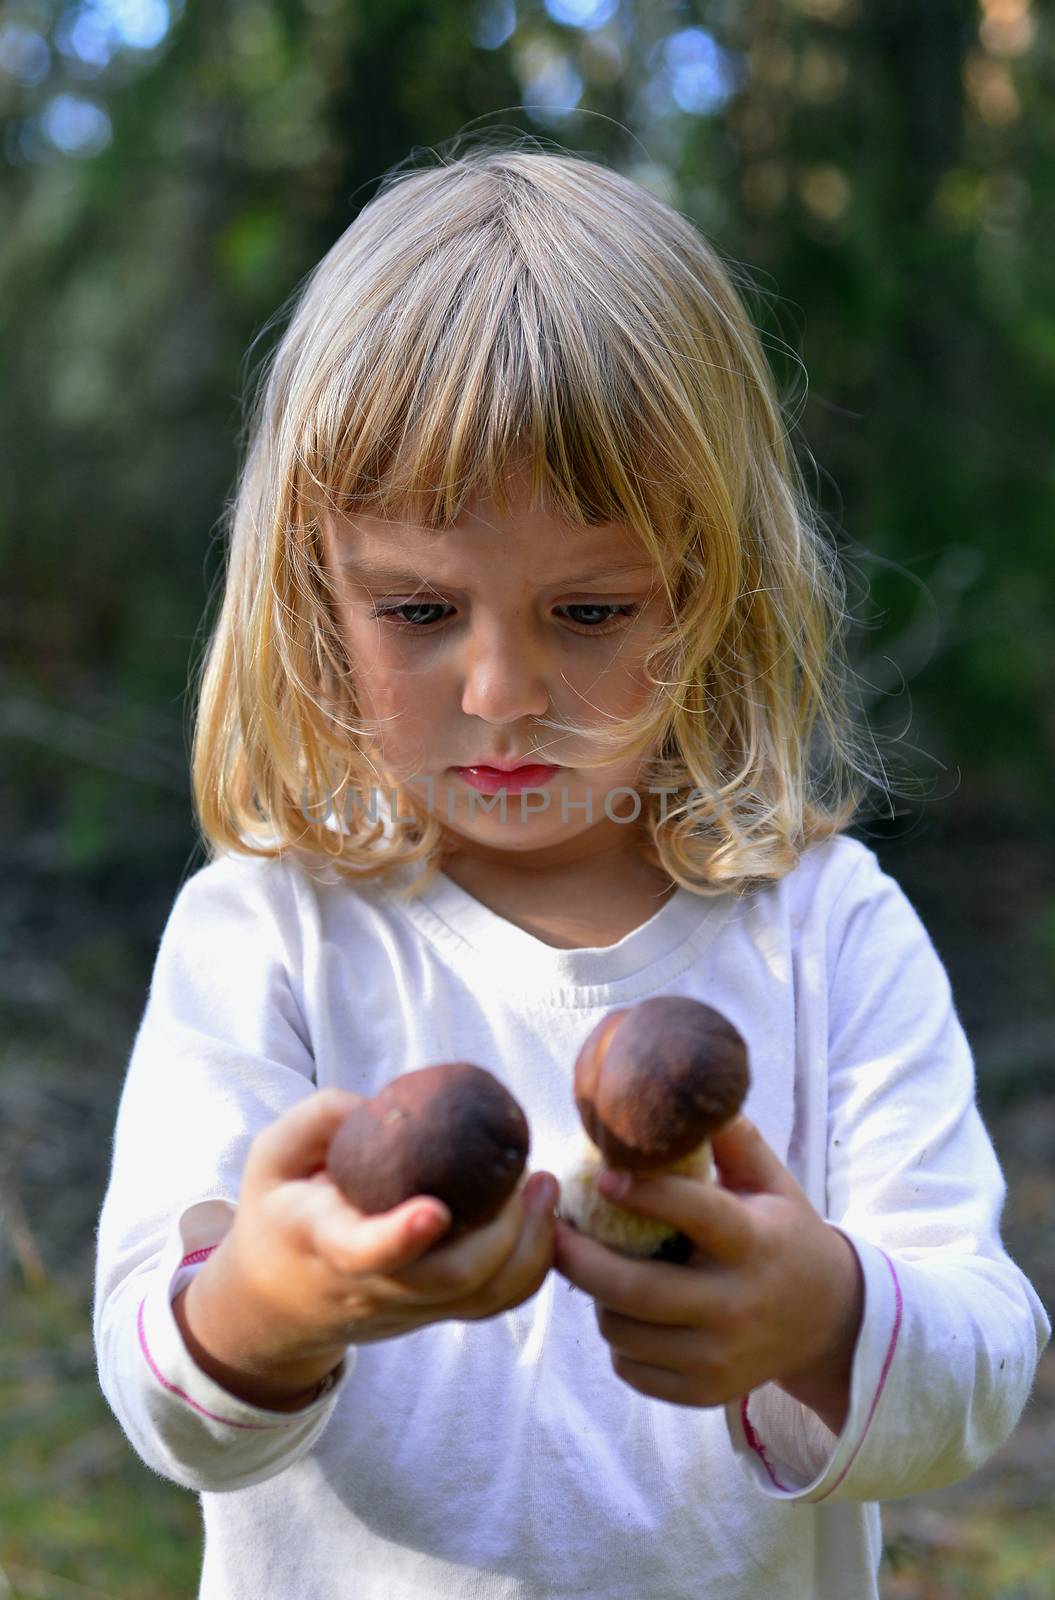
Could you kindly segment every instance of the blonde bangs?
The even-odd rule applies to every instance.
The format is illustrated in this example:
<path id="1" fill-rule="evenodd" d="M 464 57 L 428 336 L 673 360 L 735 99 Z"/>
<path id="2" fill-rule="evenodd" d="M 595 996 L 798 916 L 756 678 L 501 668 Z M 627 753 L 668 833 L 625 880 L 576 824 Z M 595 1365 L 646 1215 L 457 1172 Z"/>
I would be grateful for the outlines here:
<path id="1" fill-rule="evenodd" d="M 790 871 L 807 845 L 849 825 L 868 782 L 884 784 L 867 763 L 866 734 L 849 702 L 844 580 L 785 444 L 784 421 L 759 339 L 719 258 L 683 216 L 618 174 L 575 157 L 485 148 L 433 169 L 396 173 L 311 273 L 263 380 L 253 412 L 247 461 L 233 509 L 226 592 L 201 679 L 192 768 L 199 825 L 210 849 L 272 856 L 294 846 L 350 878 L 373 877 L 407 861 L 425 864 L 415 891 L 443 866 L 444 829 L 370 759 L 334 615 L 334 589 L 321 557 L 319 519 L 359 511 L 440 531 L 457 520 L 470 496 L 491 496 L 506 511 L 513 481 L 526 471 L 533 496 L 571 525 L 627 524 L 655 564 L 669 604 L 669 625 L 648 660 L 652 699 L 632 722 L 601 728 L 543 719 L 539 726 L 589 737 L 600 749 L 596 764 L 655 748 L 642 820 L 648 858 L 695 893 L 737 892 Z M 386 839 L 367 796 L 389 788 L 405 824 Z"/>
<path id="2" fill-rule="evenodd" d="M 382 314 L 365 329 L 358 343 L 356 369 L 323 395 L 302 456 L 328 510 L 361 512 L 439 530 L 456 522 L 471 494 L 493 496 L 504 511 L 513 474 L 526 463 L 534 496 L 574 526 L 624 522 L 639 528 L 657 523 L 655 438 L 656 421 L 639 368 L 603 311 L 588 319 L 570 297 L 558 294 L 552 271 L 537 277 L 507 234 L 499 215 L 460 241 L 461 276 L 452 274 L 449 262 L 427 260 L 399 285 L 398 340 Z"/>

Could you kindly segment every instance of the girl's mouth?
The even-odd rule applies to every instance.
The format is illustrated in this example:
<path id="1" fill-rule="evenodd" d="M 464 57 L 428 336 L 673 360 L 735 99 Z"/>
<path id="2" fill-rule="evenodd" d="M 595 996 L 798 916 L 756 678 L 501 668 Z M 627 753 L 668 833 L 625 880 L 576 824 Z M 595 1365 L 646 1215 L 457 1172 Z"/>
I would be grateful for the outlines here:
<path id="1" fill-rule="evenodd" d="M 472 787 L 484 793 L 495 794 L 505 790 L 512 793 L 517 793 L 523 790 L 544 787 L 561 769 L 556 765 L 526 765 L 509 772 L 485 766 L 455 767 L 451 769 Z"/>

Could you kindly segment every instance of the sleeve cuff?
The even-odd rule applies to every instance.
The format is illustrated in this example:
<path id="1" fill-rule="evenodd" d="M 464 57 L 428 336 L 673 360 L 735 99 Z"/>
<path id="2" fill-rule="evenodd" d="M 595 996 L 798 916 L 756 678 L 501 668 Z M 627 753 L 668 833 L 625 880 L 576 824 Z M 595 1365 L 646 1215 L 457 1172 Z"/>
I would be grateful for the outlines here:
<path id="1" fill-rule="evenodd" d="M 842 1487 L 842 1497 L 853 1498 L 851 1472 L 881 1402 L 902 1325 L 902 1291 L 893 1261 L 881 1248 L 839 1227 L 859 1257 L 864 1281 L 864 1308 L 853 1361 L 849 1410 L 842 1433 L 834 1435 L 816 1414 L 786 1394 L 774 1383 L 768 1383 L 724 1407 L 734 1452 L 757 1487 L 772 1498 L 817 1501 L 828 1498 Z"/>
<path id="2" fill-rule="evenodd" d="M 244 1401 L 226 1391 L 198 1366 L 187 1350 L 172 1311 L 172 1302 L 228 1232 L 237 1208 L 228 1199 L 199 1201 L 184 1209 L 169 1236 L 156 1273 L 151 1275 L 150 1286 L 135 1305 L 138 1350 L 154 1381 L 155 1403 L 168 1409 L 173 1402 L 180 1403 L 215 1437 L 270 1430 L 290 1435 L 321 1432 L 355 1360 L 355 1350 L 349 1349 L 336 1370 L 325 1379 L 316 1397 L 306 1406 L 292 1413 L 267 1410 Z"/>

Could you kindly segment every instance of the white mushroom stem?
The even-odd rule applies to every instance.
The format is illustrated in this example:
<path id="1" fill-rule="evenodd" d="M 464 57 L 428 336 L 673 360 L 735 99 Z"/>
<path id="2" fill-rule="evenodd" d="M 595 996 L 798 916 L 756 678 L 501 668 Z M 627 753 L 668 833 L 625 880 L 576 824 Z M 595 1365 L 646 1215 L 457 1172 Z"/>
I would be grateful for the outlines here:
<path id="1" fill-rule="evenodd" d="M 561 1179 L 559 1214 L 581 1231 L 626 1256 L 649 1258 L 667 1241 L 677 1235 L 679 1229 L 613 1203 L 596 1189 L 597 1178 L 606 1165 L 601 1153 L 586 1134 L 581 1132 L 576 1150 Z M 710 1140 L 705 1140 L 687 1156 L 676 1162 L 657 1168 L 651 1168 L 648 1172 L 690 1176 L 713 1182 L 713 1168 Z"/>

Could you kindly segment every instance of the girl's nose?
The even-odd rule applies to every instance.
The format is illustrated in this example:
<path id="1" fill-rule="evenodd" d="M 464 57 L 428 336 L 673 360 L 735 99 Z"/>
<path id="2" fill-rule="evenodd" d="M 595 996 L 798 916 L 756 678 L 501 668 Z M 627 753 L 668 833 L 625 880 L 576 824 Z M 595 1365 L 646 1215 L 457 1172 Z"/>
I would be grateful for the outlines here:
<path id="1" fill-rule="evenodd" d="M 477 634 L 469 643 L 465 660 L 462 710 L 466 715 L 497 723 L 515 723 L 524 718 L 543 716 L 548 708 L 550 697 L 546 682 L 545 664 L 537 647 L 533 647 L 523 631 L 495 626 L 486 632 Z"/>

